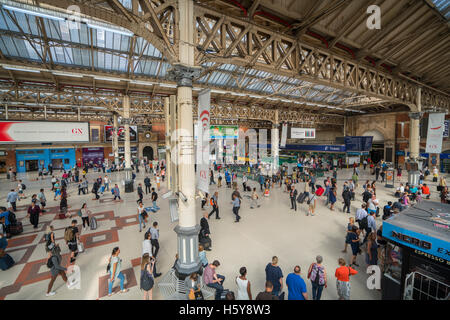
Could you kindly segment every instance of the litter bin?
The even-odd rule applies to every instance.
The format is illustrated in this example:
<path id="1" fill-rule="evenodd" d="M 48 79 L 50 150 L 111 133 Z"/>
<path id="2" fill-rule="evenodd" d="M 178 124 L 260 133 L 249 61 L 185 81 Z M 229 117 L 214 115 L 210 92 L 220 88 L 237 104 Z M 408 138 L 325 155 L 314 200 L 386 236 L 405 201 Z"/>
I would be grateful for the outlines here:
<path id="1" fill-rule="evenodd" d="M 125 193 L 130 193 L 134 192 L 134 185 L 133 180 L 125 180 Z"/>
<path id="2" fill-rule="evenodd" d="M 390 188 L 394 188 L 394 169 L 392 168 L 390 168 L 385 171 L 386 177 L 385 187 Z"/>

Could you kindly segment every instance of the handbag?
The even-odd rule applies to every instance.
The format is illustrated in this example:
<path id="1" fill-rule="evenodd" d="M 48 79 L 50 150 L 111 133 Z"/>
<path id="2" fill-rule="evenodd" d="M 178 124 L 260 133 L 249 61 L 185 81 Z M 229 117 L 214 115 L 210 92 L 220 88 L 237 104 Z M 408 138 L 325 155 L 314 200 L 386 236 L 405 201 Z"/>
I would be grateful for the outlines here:
<path id="1" fill-rule="evenodd" d="M 79 242 L 77 246 L 78 252 L 80 253 L 84 252 L 84 246 L 82 242 Z"/>
<path id="2" fill-rule="evenodd" d="M 190 289 L 189 295 L 188 296 L 189 300 L 195 300 L 195 294 L 194 289 Z"/>

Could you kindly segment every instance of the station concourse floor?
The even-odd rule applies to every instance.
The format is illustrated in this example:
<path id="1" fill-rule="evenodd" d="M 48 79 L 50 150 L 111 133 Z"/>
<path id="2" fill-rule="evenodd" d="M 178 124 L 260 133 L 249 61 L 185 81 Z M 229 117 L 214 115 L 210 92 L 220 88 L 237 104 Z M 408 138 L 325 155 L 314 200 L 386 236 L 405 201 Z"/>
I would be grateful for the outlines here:
<path id="1" fill-rule="evenodd" d="M 62 250 L 63 266 L 67 267 L 69 260 L 69 251 L 64 240 L 64 228 L 70 225 L 71 219 L 60 220 L 56 217 L 59 210 L 59 201 L 53 201 L 50 178 L 36 181 L 37 173 L 19 174 L 17 179 L 22 179 L 27 187 L 25 191 L 27 198 L 18 202 L 17 218 L 23 222 L 24 233 L 12 237 L 6 250 L 17 263 L 11 268 L 0 272 L 0 299 L 50 300 L 67 299 L 84 300 L 107 299 L 143 299 L 143 294 L 139 288 L 140 270 L 140 260 L 144 231 L 140 233 L 137 218 L 137 192 L 125 193 L 122 183 L 124 173 L 108 173 L 111 180 L 110 186 L 117 182 L 121 189 L 122 202 L 114 204 L 112 194 L 106 191 L 97 202 L 92 193 L 78 196 L 77 183 L 69 183 L 68 198 L 69 212 L 73 213 L 78 221 L 85 252 L 79 254 L 75 263 L 81 269 L 81 288 L 68 290 L 59 276 L 52 289 L 58 293 L 52 297 L 45 296 L 50 277 L 43 238 L 46 227 L 50 224 L 54 225 L 56 238 Z M 231 190 L 223 186 L 219 190 L 219 207 L 221 220 L 216 220 L 213 215 L 209 221 L 212 241 L 212 251 L 207 252 L 208 261 L 219 260 L 221 264 L 216 273 L 226 276 L 224 287 L 236 292 L 237 288 L 234 279 L 238 276 L 240 267 L 245 266 L 248 272 L 253 298 L 264 289 L 266 265 L 274 255 L 278 256 L 284 278 L 293 271 L 295 265 L 301 265 L 301 273 L 307 284 L 309 297 L 312 298 L 310 281 L 306 280 L 307 270 L 317 255 L 322 255 L 328 278 L 328 287 L 323 289 L 322 300 L 337 300 L 335 273 L 338 258 L 342 257 L 349 261 L 351 253 L 350 247 L 346 254 L 342 253 L 348 218 L 354 214 L 361 204 L 362 186 L 366 179 L 374 180 L 375 176 L 369 174 L 369 167 L 365 172 L 361 167 L 356 199 L 352 201 L 351 214 L 342 213 L 342 187 L 344 180 L 351 179 L 351 169 L 338 170 L 338 200 L 334 212 L 324 206 L 325 199 L 319 197 L 315 216 L 306 216 L 307 204 L 298 205 L 298 212 L 291 211 L 289 196 L 278 187 L 272 189 L 268 198 L 263 197 L 257 182 L 249 181 L 249 185 L 257 187 L 261 208 L 250 209 L 250 200 L 244 196 L 240 212 L 242 220 L 235 224 L 231 204 Z M 177 248 L 177 238 L 173 229 L 178 224 L 170 221 L 168 202 L 160 197 L 167 191 L 166 185 L 162 184 L 158 202 L 161 209 L 156 213 L 151 213 L 147 229 L 153 221 L 158 221 L 160 232 L 160 250 L 158 254 L 158 271 L 165 275 L 173 265 Z M 125 285 L 130 292 L 107 296 L 107 280 L 106 265 L 112 250 L 115 246 L 120 246 Z M 366 289 L 367 276 L 364 254 L 357 257 L 359 274 L 351 278 L 351 300 L 380 300 L 382 295 L 379 291 Z M 31 195 L 38 192 L 41 187 L 45 189 L 48 211 L 39 219 L 39 228 L 35 232 L 26 217 L 26 209 L 30 204 Z M 75 213 L 85 201 L 99 223 L 97 230 L 83 230 L 80 219 Z M 394 200 L 394 189 L 384 187 L 378 182 L 377 193 L 381 208 L 390 200 Z M 10 189 L 18 186 L 2 177 L 0 185 L 0 205 L 6 205 L 6 196 Z M 433 201 L 439 201 L 436 185 L 429 176 L 425 183 L 429 183 Z M 153 300 L 164 299 L 157 285 L 162 277 L 156 279 L 153 291 Z M 90 171 L 87 176 L 90 190 L 94 179 L 105 174 Z M 145 171 L 141 169 L 136 178 L 136 185 L 146 177 Z M 196 207 L 198 222 L 202 216 L 199 198 Z M 150 194 L 144 196 L 144 206 L 151 206 Z M 295 186 L 299 192 L 303 191 L 304 183 L 299 183 Z M 217 189 L 217 185 L 211 185 L 211 194 Z M 114 288 L 118 288 L 120 280 L 115 280 Z M 243 196 L 242 185 L 239 180 L 239 190 Z M 317 184 L 323 184 L 323 178 L 319 178 Z M 377 228 L 381 223 L 381 216 L 377 221 Z M 407 182 L 404 173 L 401 182 Z M 157 186 L 152 177 L 152 186 Z"/>

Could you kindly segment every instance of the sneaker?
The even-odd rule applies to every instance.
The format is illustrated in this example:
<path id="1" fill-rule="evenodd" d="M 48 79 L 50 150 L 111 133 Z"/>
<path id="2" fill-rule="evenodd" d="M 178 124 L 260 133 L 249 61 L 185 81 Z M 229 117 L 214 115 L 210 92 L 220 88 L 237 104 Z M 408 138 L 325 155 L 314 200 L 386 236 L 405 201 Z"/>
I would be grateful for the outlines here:
<path id="1" fill-rule="evenodd" d="M 76 260 L 77 259 L 71 258 L 70 261 L 70 263 L 74 263 Z"/>
<path id="2" fill-rule="evenodd" d="M 52 292 L 46 293 L 46 295 L 47 297 L 52 296 L 53 296 L 57 293 L 53 291 Z"/>
<path id="3" fill-rule="evenodd" d="M 163 274 L 161 273 L 157 273 L 153 276 L 156 278 L 161 276 Z"/>
<path id="4" fill-rule="evenodd" d="M 216 219 L 222 219 L 220 217 L 216 217 Z"/>

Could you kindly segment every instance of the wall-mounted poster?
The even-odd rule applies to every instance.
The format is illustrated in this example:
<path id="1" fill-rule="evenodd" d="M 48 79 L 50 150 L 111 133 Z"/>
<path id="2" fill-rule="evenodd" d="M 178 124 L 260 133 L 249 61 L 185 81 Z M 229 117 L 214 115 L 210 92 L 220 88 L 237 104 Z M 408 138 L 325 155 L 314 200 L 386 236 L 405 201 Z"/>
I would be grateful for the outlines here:
<path id="1" fill-rule="evenodd" d="M 112 141 L 112 137 L 113 127 L 112 125 L 106 125 L 104 126 L 105 138 L 105 142 L 110 142 Z M 137 133 L 138 131 L 137 126 L 130 126 L 130 141 L 132 142 L 136 142 L 137 140 Z M 124 126 L 120 126 L 118 127 L 118 131 L 119 141 L 125 141 L 124 130 Z"/>

